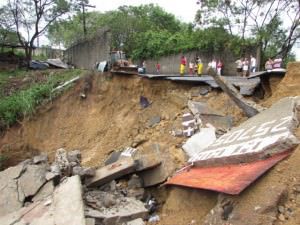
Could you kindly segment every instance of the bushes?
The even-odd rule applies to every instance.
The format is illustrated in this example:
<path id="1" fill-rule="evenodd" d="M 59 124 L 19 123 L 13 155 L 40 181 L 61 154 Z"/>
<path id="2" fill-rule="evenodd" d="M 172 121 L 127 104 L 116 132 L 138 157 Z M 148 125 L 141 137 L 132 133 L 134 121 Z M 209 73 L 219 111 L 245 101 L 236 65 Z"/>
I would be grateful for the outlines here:
<path id="1" fill-rule="evenodd" d="M 55 87 L 60 83 L 70 79 L 80 74 L 82 72 L 79 70 L 71 70 L 69 71 L 64 71 L 64 73 L 57 73 L 49 75 L 47 81 L 41 84 L 40 83 L 34 84 L 27 89 L 19 91 L 9 96 L 0 99 L 0 131 L 14 124 L 17 120 L 29 115 L 32 115 L 39 104 L 46 99 L 50 99 L 53 97 L 52 90 Z"/>

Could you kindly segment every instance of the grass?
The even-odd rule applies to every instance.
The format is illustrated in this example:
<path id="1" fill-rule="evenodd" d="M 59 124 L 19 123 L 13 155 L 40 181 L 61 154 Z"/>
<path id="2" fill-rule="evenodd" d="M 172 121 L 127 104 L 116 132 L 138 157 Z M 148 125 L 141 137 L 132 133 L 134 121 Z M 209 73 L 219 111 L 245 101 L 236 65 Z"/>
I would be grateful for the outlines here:
<path id="1" fill-rule="evenodd" d="M 52 92 L 53 88 L 66 81 L 74 77 L 82 74 L 82 70 L 62 70 L 61 71 L 57 71 L 48 74 L 46 82 L 42 83 L 37 83 L 30 86 L 27 89 L 18 91 L 9 96 L 4 97 L 0 99 L 0 131 L 14 124 L 18 120 L 31 115 L 35 112 L 36 107 L 46 100 L 53 98 L 55 96 Z"/>

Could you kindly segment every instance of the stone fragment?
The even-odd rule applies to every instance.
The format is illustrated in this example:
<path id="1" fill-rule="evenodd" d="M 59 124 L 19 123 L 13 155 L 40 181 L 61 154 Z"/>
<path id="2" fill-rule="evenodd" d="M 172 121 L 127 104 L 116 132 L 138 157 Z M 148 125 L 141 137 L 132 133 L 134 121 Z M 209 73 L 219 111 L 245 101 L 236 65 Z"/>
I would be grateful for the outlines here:
<path id="1" fill-rule="evenodd" d="M 191 158 L 197 157 L 197 153 L 198 155 L 199 151 L 202 151 L 216 140 L 215 129 L 213 128 L 201 128 L 200 132 L 195 134 L 187 140 L 187 141 L 182 147 L 186 154 Z"/>
<path id="2" fill-rule="evenodd" d="M 69 162 L 67 153 L 65 149 L 61 148 L 56 151 L 55 160 L 55 164 L 57 164 L 59 166 L 60 170 L 63 175 L 68 176 L 70 175 L 72 171 L 71 170 L 70 162 Z"/>
<path id="3" fill-rule="evenodd" d="M 47 164 L 41 164 L 37 165 L 27 165 L 26 170 L 18 180 L 18 185 L 19 191 L 21 191 L 26 197 L 29 196 L 34 196 L 40 188 L 46 181 L 45 175 L 47 170 L 46 165 Z"/>
<path id="4" fill-rule="evenodd" d="M 138 188 L 142 187 L 142 182 L 140 178 L 135 174 L 133 174 L 128 182 L 128 188 L 131 189 Z"/>
<path id="5" fill-rule="evenodd" d="M 150 118 L 147 124 L 148 127 L 153 127 L 159 123 L 160 123 L 161 119 L 160 116 L 154 116 Z"/>
<path id="6" fill-rule="evenodd" d="M 145 225 L 145 221 L 144 223 L 143 219 L 139 218 L 131 221 L 126 222 L 128 223 L 124 223 L 121 225 Z"/>
<path id="7" fill-rule="evenodd" d="M 188 106 L 191 111 L 193 114 L 194 115 L 201 114 L 199 115 L 204 114 L 220 115 L 220 113 L 210 108 L 207 103 L 203 102 L 198 102 L 189 100 L 188 102 Z"/>
<path id="8" fill-rule="evenodd" d="M 80 150 L 74 150 L 67 153 L 67 158 L 69 162 L 74 162 L 78 164 L 80 164 L 81 160 L 81 154 Z"/>
<path id="9" fill-rule="evenodd" d="M 48 156 L 44 154 L 40 154 L 42 155 L 35 156 L 33 159 L 33 163 L 35 164 L 42 163 L 46 163 L 48 160 Z"/>
<path id="10" fill-rule="evenodd" d="M 197 130 L 196 122 L 195 118 L 189 113 L 184 113 L 182 117 L 183 133 L 186 137 L 188 137 L 192 136 L 195 132 L 196 128 Z"/>
<path id="11" fill-rule="evenodd" d="M 112 207 L 108 208 L 103 208 L 96 210 L 90 207 L 86 207 L 85 216 L 89 217 L 97 219 L 95 220 L 101 222 L 100 224 L 107 225 L 120 224 L 125 223 L 134 219 L 140 218 L 144 219 L 148 216 L 148 212 L 146 208 L 144 206 L 143 202 L 140 201 L 133 198 L 126 198 L 128 197 L 124 198 L 117 204 Z"/>
<path id="12" fill-rule="evenodd" d="M 116 162 L 119 158 L 121 154 L 121 152 L 113 151 L 115 152 L 112 152 L 108 158 L 108 159 L 105 160 L 105 165 L 108 165 Z"/>
<path id="13" fill-rule="evenodd" d="M 86 225 L 96 225 L 96 220 L 93 218 L 85 218 Z"/>
<path id="14" fill-rule="evenodd" d="M 68 224 L 77 225 L 85 225 L 84 208 L 82 197 L 82 188 L 80 178 L 79 176 L 72 176 L 63 181 L 55 190 L 53 196 L 53 214 L 55 225 L 64 225 Z"/>
<path id="15" fill-rule="evenodd" d="M 54 191 L 54 185 L 52 181 L 48 181 L 38 192 L 33 198 L 32 201 L 35 202 L 43 200 L 50 196 Z"/>
<path id="16" fill-rule="evenodd" d="M 143 180 L 143 183 L 144 187 L 147 187 L 159 184 L 165 181 L 175 170 L 175 165 L 172 160 L 167 150 L 166 149 L 162 150 L 160 150 L 160 146 L 157 144 L 153 144 L 148 148 L 152 148 L 151 152 L 153 151 L 156 155 L 161 161 L 161 163 L 157 166 L 151 169 L 148 169 L 137 173 L 139 177 Z"/>
<path id="17" fill-rule="evenodd" d="M 95 175 L 94 177 L 87 180 L 87 186 L 92 187 L 100 186 L 113 180 L 121 177 L 127 174 L 132 173 L 135 169 L 135 163 L 133 159 L 129 157 L 125 157 L 112 164 L 102 167 L 96 170 Z"/>

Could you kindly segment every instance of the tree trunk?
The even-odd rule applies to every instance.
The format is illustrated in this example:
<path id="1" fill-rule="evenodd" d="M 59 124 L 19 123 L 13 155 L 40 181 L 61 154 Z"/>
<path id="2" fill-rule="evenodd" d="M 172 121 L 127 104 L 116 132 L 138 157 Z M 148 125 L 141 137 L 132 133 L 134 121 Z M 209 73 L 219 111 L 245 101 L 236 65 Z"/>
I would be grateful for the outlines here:
<path id="1" fill-rule="evenodd" d="M 24 47 L 25 51 L 25 57 L 27 69 L 31 68 L 30 67 L 30 63 L 32 58 L 32 47 L 28 45 L 27 45 Z"/>

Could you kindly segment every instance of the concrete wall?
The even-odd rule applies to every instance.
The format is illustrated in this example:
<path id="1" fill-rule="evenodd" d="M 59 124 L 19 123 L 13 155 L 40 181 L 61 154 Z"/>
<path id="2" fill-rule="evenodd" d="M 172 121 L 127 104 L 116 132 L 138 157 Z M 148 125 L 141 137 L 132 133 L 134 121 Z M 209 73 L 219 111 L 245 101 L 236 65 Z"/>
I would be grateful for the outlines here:
<path id="1" fill-rule="evenodd" d="M 109 59 L 110 46 L 111 40 L 111 35 L 108 29 L 103 29 L 98 31 L 98 32 L 93 38 L 84 40 L 75 44 L 66 50 L 64 56 L 64 61 L 75 66 L 76 68 L 87 69 L 93 69 L 96 63 L 97 62 L 104 61 Z"/>
<path id="2" fill-rule="evenodd" d="M 220 59 L 223 63 L 224 67 L 223 74 L 226 75 L 236 75 L 236 64 L 234 63 L 237 59 L 235 58 L 231 52 L 227 52 L 227 51 L 220 53 L 210 53 L 198 51 L 193 51 L 185 53 L 184 54 L 187 59 L 188 64 L 190 62 L 190 61 L 195 59 L 197 55 L 200 56 L 204 66 L 203 73 L 204 75 L 206 72 L 207 66 L 209 62 L 209 60 L 210 62 L 214 56 L 216 60 Z M 147 66 L 147 73 L 156 73 L 156 69 L 155 66 L 157 61 L 161 64 L 161 74 L 179 74 L 179 70 L 181 54 L 174 54 L 176 55 L 172 55 L 159 58 L 161 59 L 155 60 L 146 60 Z M 188 65 L 186 67 L 186 75 L 188 72 Z M 138 62 L 138 65 L 141 66 L 141 62 Z"/>
<path id="3" fill-rule="evenodd" d="M 44 56 L 49 59 L 57 58 L 61 58 L 62 59 L 64 54 L 64 50 L 48 48 L 37 48 L 33 50 L 33 56 Z"/>

